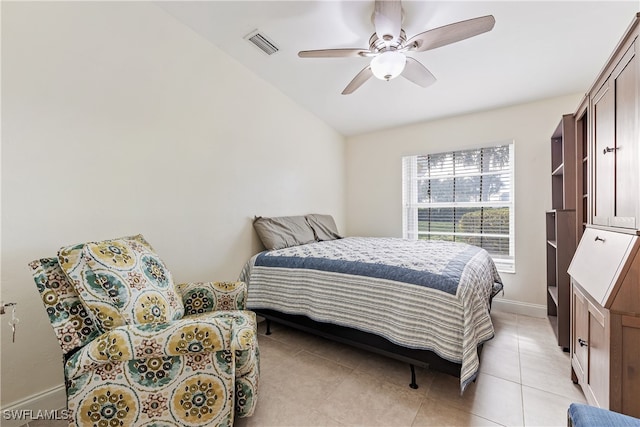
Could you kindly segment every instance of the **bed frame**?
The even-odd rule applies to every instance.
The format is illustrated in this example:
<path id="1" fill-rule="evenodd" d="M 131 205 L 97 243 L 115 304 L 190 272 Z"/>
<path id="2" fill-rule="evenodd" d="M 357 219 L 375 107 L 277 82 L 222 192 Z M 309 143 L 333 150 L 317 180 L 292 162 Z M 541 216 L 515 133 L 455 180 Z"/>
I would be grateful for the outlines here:
<path id="1" fill-rule="evenodd" d="M 355 329 L 333 324 L 318 322 L 301 315 L 291 315 L 271 310 L 254 310 L 256 314 L 265 318 L 267 328 L 266 335 L 271 335 L 271 321 L 279 323 L 338 342 L 346 344 L 388 357 L 396 359 L 409 364 L 411 373 L 411 381 L 409 385 L 412 389 L 417 389 L 418 385 L 416 381 L 415 366 L 436 370 L 460 378 L 461 364 L 445 360 L 432 351 L 407 348 L 393 343 L 386 339 L 377 335 Z M 478 348 L 478 356 L 480 356 L 482 344 Z"/>
<path id="2" fill-rule="evenodd" d="M 394 343 L 378 335 L 334 324 L 315 321 L 306 316 L 286 314 L 281 312 L 265 309 L 255 309 L 256 314 L 266 319 L 266 335 L 271 335 L 271 321 L 282 324 L 338 342 L 356 347 L 410 364 L 411 380 L 409 386 L 414 389 L 418 389 L 418 385 L 416 381 L 415 366 L 427 368 L 460 378 L 461 364 L 444 359 L 432 351 L 408 348 Z M 502 290 L 502 286 L 495 286 L 489 298 L 489 311 L 491 308 L 493 298 Z M 481 343 L 477 349 L 480 358 L 483 345 Z"/>

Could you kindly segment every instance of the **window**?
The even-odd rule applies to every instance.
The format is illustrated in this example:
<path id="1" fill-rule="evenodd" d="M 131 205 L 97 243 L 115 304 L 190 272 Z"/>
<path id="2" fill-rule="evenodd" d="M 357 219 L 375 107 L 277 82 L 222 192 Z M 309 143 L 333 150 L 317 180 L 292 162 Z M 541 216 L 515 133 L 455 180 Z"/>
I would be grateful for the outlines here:
<path id="1" fill-rule="evenodd" d="M 443 240 L 463 242 L 482 247 L 490 253 L 499 271 L 514 272 L 513 142 L 496 146 L 460 151 L 403 157 L 403 234 L 405 238 Z"/>

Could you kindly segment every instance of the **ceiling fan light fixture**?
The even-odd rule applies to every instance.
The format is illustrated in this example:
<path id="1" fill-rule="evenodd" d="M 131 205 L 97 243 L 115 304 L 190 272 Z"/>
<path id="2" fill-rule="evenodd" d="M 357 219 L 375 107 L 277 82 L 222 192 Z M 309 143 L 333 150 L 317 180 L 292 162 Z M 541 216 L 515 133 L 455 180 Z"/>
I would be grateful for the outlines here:
<path id="1" fill-rule="evenodd" d="M 404 70 L 406 63 L 406 57 L 403 53 L 391 50 L 393 51 L 386 51 L 373 58 L 370 65 L 373 75 L 380 80 L 386 80 L 388 81 L 400 75 Z"/>

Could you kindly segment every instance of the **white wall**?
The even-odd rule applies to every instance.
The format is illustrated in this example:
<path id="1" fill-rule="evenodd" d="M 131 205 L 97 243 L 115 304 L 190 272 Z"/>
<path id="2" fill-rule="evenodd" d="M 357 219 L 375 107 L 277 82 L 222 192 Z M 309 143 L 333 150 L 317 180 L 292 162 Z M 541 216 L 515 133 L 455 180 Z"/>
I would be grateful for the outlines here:
<path id="1" fill-rule="evenodd" d="M 580 93 L 512 107 L 429 122 L 347 138 L 347 228 L 351 235 L 384 236 L 402 237 L 402 203 L 401 156 L 459 150 L 513 140 L 515 144 L 515 238 L 516 274 L 501 273 L 505 287 L 504 295 L 495 300 L 496 307 L 524 314 L 541 316 L 545 314 L 546 300 L 545 211 L 551 207 L 550 138 L 563 114 L 574 112 L 581 98 Z"/>
<path id="2" fill-rule="evenodd" d="M 61 245 L 138 233 L 144 234 L 172 270 L 176 281 L 209 280 L 236 280 L 244 262 L 261 248 L 250 221 L 254 215 L 275 216 L 316 212 L 333 214 L 341 230 L 345 223 L 345 155 L 344 138 L 151 2 L 2 2 L 2 300 L 17 302 L 20 321 L 15 344 L 11 344 L 7 315 L 0 322 L 1 346 L 2 408 L 29 403 L 29 399 L 44 399 L 51 388 L 61 397 L 62 371 L 61 354 L 26 264 L 35 258 L 53 256 Z"/>

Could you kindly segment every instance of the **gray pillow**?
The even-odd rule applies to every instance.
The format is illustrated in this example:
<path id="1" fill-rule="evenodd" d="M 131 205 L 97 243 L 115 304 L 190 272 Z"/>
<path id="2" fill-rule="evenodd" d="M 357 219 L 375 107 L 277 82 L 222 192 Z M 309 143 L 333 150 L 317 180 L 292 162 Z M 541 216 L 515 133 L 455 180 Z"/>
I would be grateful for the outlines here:
<path id="1" fill-rule="evenodd" d="M 266 249 L 271 250 L 278 249 L 310 243 L 315 241 L 314 232 L 306 220 L 304 216 L 289 216 L 287 217 L 274 217 L 270 218 L 262 217 L 257 217 L 254 219 L 253 226 Z"/>
<path id="2" fill-rule="evenodd" d="M 313 230 L 316 240 L 320 241 L 324 241 L 337 239 L 341 239 L 342 237 L 338 232 L 335 222 L 331 215 L 311 214 L 306 216 L 307 221 Z"/>

